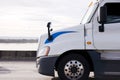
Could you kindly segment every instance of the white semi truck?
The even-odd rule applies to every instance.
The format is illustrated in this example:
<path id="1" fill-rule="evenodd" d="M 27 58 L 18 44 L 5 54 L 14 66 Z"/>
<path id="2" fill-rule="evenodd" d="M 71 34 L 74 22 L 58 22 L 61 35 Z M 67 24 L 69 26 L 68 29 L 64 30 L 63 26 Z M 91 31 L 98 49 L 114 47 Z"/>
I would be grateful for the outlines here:
<path id="1" fill-rule="evenodd" d="M 101 80 L 105 79 L 109 80 L 112 79 L 116 80 L 120 79 L 120 0 L 99 0 L 101 1 L 92 2 L 89 6 L 89 8 L 84 17 L 82 20 L 81 24 L 73 27 L 56 31 L 52 31 L 50 28 L 50 21 L 47 25 L 48 29 L 48 34 L 45 34 L 40 37 L 38 50 L 37 53 L 37 60 L 36 60 L 38 68 L 39 73 L 45 75 L 54 76 L 54 71 L 57 71 L 59 76 L 61 80 L 87 80 L 89 76 L 89 74 L 92 70 L 94 73 L 95 79 L 101 79 Z"/>

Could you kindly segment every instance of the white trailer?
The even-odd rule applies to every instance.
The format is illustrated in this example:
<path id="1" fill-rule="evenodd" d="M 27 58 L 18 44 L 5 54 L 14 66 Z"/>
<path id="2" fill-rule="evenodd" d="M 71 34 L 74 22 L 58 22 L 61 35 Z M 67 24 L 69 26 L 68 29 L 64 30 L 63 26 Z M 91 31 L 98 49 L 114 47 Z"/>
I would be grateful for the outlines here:
<path id="1" fill-rule="evenodd" d="M 37 61 L 38 69 L 39 73 L 45 75 L 54 76 L 54 70 L 56 70 L 61 80 L 87 80 L 91 71 L 94 71 L 95 77 L 95 79 L 110 79 L 120 79 L 120 0 L 99 0 L 101 1 L 92 2 L 89 6 L 89 8 L 82 21 L 81 24 L 73 27 L 56 31 L 51 31 L 50 27 L 50 23 L 49 22 L 47 26 L 48 28 L 48 34 L 45 34 L 40 37 L 38 50 L 37 54 L 37 58 L 36 63 Z"/>

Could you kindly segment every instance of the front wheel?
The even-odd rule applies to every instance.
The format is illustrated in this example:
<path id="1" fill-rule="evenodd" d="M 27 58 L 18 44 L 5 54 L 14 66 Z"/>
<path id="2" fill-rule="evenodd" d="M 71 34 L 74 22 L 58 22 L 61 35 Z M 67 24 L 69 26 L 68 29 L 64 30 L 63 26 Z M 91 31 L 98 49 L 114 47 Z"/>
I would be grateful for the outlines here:
<path id="1" fill-rule="evenodd" d="M 82 56 L 78 54 L 71 54 L 69 55 L 68 55 L 62 58 L 59 63 L 58 66 L 57 71 L 58 69 L 58 74 L 61 80 L 87 80 L 88 79 L 90 70 L 89 69 L 89 65 L 85 58 Z"/>

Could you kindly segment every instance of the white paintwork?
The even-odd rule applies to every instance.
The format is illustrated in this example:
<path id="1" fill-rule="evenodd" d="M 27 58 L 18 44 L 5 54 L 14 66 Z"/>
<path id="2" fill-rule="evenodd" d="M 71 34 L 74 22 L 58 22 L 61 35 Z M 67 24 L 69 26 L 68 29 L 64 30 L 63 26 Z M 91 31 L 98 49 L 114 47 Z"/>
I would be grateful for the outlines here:
<path id="1" fill-rule="evenodd" d="M 107 50 L 105 49 L 110 50 L 119 50 L 120 48 L 120 44 L 119 46 L 120 42 L 120 25 L 119 27 L 120 23 L 113 23 L 109 24 L 105 24 L 104 26 L 105 28 L 105 32 L 101 33 L 98 31 L 98 25 L 93 27 L 97 27 L 93 29 L 95 29 L 94 34 L 94 39 L 95 47 L 98 49 L 102 49 Z"/>
<path id="2" fill-rule="evenodd" d="M 101 0 L 98 2 L 95 2 L 93 6 L 95 6 L 93 10 L 97 12 L 90 12 L 93 14 L 87 17 L 89 17 L 88 19 L 90 20 L 86 20 L 86 24 L 84 21 L 85 24 L 76 26 L 74 27 L 69 28 L 57 31 L 55 32 L 66 31 L 77 31 L 74 33 L 63 34 L 57 37 L 53 42 L 46 44 L 45 45 L 45 41 L 47 38 L 47 34 L 41 36 L 39 48 L 40 50 L 46 46 L 49 46 L 50 48 L 49 56 L 50 55 L 58 55 L 70 50 L 95 50 L 101 53 L 101 57 L 112 59 L 111 57 L 112 55 L 114 60 L 117 56 L 117 59 L 120 59 L 120 50 L 120 33 L 120 23 L 116 23 L 106 24 L 104 25 L 105 29 L 105 32 L 99 32 L 99 26 L 102 25 L 98 23 L 98 18 L 99 8 L 105 4 L 110 2 L 111 3 L 116 2 L 114 3 L 120 2 L 120 0 Z M 87 43 L 88 41 L 92 43 L 88 45 Z M 99 7 L 97 4 L 99 3 Z M 52 34 L 55 33 L 54 31 Z M 96 9 L 98 10 L 95 10 Z"/>
<path id="3" fill-rule="evenodd" d="M 104 50 L 119 50 L 120 48 L 120 44 L 119 46 L 120 42 L 120 23 L 114 23 L 104 24 L 105 31 L 103 32 L 99 32 L 99 26 L 102 24 L 99 24 L 97 19 L 98 15 L 98 11 L 97 11 L 94 18 L 93 23 L 93 35 L 94 39 L 93 37 L 94 41 L 94 45 L 97 49 Z M 115 3 L 120 2 L 119 0 L 106 0 L 102 3 L 101 3 L 100 7 L 104 5 L 106 3 L 115 2 L 117 2 Z"/>
<path id="4" fill-rule="evenodd" d="M 90 23 L 89 24 L 85 24 L 85 31 L 86 29 L 85 33 L 86 31 L 85 35 L 86 33 L 85 38 L 85 49 L 95 49 L 93 45 L 94 45 L 92 32 L 92 25 L 94 24 Z M 89 42 L 89 41 L 93 44 L 89 45 L 86 43 Z"/>
<path id="5" fill-rule="evenodd" d="M 47 34 L 43 36 L 41 36 L 41 38 L 40 43 L 41 41 L 40 45 L 40 49 L 41 49 L 45 46 L 50 46 L 50 50 L 49 55 L 58 55 L 70 50 L 79 50 L 79 49 L 83 50 L 85 47 L 84 43 L 85 39 L 84 41 L 84 34 L 83 36 L 84 32 L 84 25 L 80 25 L 73 27 L 57 31 L 55 32 L 68 31 L 76 31 L 72 33 L 61 34 L 63 35 L 58 36 L 53 42 L 45 44 L 45 40 L 47 39 Z M 55 33 L 54 31 L 53 33 Z"/>

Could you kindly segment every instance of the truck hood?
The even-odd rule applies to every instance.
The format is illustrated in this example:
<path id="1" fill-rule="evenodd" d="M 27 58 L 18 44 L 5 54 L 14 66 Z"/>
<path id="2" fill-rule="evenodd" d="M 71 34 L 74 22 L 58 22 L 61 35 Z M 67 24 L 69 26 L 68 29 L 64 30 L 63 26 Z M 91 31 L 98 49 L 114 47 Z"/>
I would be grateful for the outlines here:
<path id="1" fill-rule="evenodd" d="M 45 34 L 41 35 L 40 39 L 39 40 L 39 48 L 41 48 L 45 46 L 49 46 L 51 43 L 55 43 L 58 38 L 60 42 L 60 37 L 62 39 L 64 38 L 60 36 L 62 36 L 66 37 L 63 35 L 67 34 L 65 35 L 70 37 L 69 38 L 71 37 L 72 40 L 72 36 L 68 34 L 76 33 L 81 34 L 79 33 L 84 32 L 84 25 L 82 24 L 80 25 L 75 26 L 67 28 L 66 28 L 59 30 L 51 32 L 52 40 L 48 40 L 48 34 Z M 80 35 L 85 35 L 83 33 Z"/>

